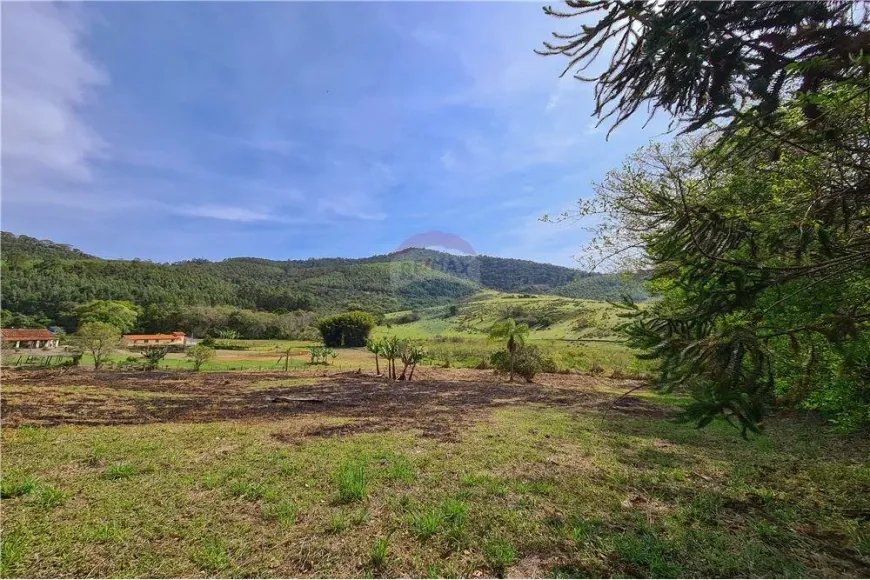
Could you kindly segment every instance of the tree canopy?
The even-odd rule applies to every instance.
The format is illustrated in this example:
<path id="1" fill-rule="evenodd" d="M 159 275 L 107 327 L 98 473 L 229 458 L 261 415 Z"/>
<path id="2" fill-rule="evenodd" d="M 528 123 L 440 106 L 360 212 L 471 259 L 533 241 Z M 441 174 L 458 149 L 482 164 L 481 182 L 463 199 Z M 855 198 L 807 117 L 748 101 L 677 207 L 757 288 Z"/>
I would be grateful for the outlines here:
<path id="1" fill-rule="evenodd" d="M 821 2 L 671 2 L 655 5 L 636 2 L 570 2 L 568 12 L 546 11 L 560 18 L 597 16 L 599 20 L 575 33 L 560 34 L 541 52 L 568 56 L 568 70 L 582 71 L 596 63 L 607 45 L 615 50 L 600 75 L 576 78 L 596 83 L 596 113 L 603 120 L 613 116 L 614 128 L 644 106 L 671 114 L 684 136 L 670 145 L 655 144 L 636 153 L 597 185 L 595 198 L 580 201 L 577 210 L 562 217 L 603 213 L 596 236 L 587 250 L 599 259 L 651 269 L 650 286 L 662 298 L 643 311 L 627 301 L 625 332 L 646 357 L 661 361 L 656 383 L 665 388 L 688 388 L 698 400 L 685 414 L 702 426 L 721 415 L 746 431 L 758 429 L 767 413 L 779 405 L 800 405 L 824 410 L 843 430 L 870 424 L 870 83 L 867 57 L 870 40 L 866 9 L 857 3 Z"/>

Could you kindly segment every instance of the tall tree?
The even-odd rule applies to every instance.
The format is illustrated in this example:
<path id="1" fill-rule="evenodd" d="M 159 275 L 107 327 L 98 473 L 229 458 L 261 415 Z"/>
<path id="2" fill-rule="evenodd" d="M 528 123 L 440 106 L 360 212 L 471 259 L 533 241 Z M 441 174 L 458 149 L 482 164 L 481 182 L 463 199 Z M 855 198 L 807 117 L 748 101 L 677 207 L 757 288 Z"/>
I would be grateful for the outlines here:
<path id="1" fill-rule="evenodd" d="M 636 154 L 598 186 L 596 199 L 579 202 L 578 214 L 604 212 L 605 218 L 591 247 L 603 261 L 627 257 L 637 266 L 652 268 L 651 285 L 663 298 L 647 310 L 628 304 L 630 320 L 625 329 L 633 343 L 661 362 L 657 384 L 691 389 L 698 400 L 686 414 L 703 426 L 719 414 L 741 425 L 743 430 L 756 429 L 777 399 L 836 406 L 851 426 L 870 421 L 870 311 L 870 83 L 870 33 L 865 4 L 843 2 L 675 2 L 648 4 L 638 2 L 570 1 L 566 12 L 546 11 L 561 18 L 599 18 L 576 33 L 560 34 L 540 52 L 565 55 L 578 79 L 595 82 L 596 114 L 618 126 L 644 106 L 669 113 L 682 132 L 695 134 L 668 147 L 655 145 Z M 600 74 L 586 78 L 580 73 L 598 60 L 606 46 L 615 50 Z"/>
<path id="2" fill-rule="evenodd" d="M 747 127 L 764 131 L 784 115 L 779 106 L 799 93 L 805 96 L 803 112 L 808 122 L 820 118 L 822 113 L 811 98 L 834 82 L 852 81 L 866 75 L 867 60 L 854 58 L 862 52 L 870 54 L 867 12 L 864 3 L 831 1 L 785 2 L 748 1 L 700 2 L 681 0 L 654 2 L 613 0 L 566 0 L 567 11 L 545 7 L 544 12 L 559 19 L 598 20 L 592 24 L 582 24 L 577 32 L 553 32 L 554 39 L 545 43 L 539 54 L 565 56 L 569 61 L 563 74 L 573 71 L 577 79 L 595 83 L 596 115 L 603 121 L 613 117 L 613 129 L 648 104 L 651 115 L 660 109 L 672 116 L 684 132 L 692 132 L 714 122 L 727 124 L 728 135 Z M 608 60 L 601 73 L 587 77 L 584 73 L 603 56 Z"/>

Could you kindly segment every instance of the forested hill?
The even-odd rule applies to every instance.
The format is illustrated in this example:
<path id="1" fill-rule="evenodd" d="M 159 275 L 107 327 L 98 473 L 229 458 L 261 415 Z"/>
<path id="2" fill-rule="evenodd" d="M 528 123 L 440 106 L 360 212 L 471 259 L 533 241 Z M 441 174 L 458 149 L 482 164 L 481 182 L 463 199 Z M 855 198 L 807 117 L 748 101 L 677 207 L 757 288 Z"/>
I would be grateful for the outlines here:
<path id="1" fill-rule="evenodd" d="M 359 259 L 334 258 L 280 261 L 255 258 L 234 258 L 221 261 L 193 260 L 167 264 L 138 260 L 106 260 L 89 255 L 63 244 L 2 232 L 0 252 L 3 261 L 2 282 L 3 310 L 54 319 L 73 305 L 95 299 L 128 300 L 140 305 L 161 304 L 214 306 L 227 305 L 253 310 L 280 311 L 308 310 L 326 312 L 357 308 L 381 313 L 447 303 L 467 296 L 483 288 L 526 293 L 545 293 L 592 299 L 617 299 L 625 291 L 640 299 L 644 295 L 638 280 L 626 280 L 616 275 L 590 274 L 555 265 L 484 256 L 460 256 L 428 250 L 411 249 L 399 253 Z"/>

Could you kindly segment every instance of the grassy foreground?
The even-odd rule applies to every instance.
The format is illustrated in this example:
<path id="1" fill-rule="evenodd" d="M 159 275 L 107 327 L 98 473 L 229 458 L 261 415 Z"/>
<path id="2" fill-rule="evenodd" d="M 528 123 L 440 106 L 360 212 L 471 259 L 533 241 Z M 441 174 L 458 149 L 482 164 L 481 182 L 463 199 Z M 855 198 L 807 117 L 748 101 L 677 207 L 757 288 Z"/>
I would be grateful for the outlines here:
<path id="1" fill-rule="evenodd" d="M 767 436 L 745 442 L 723 424 L 700 431 L 653 416 L 571 410 L 538 405 L 492 407 L 456 440 L 438 440 L 405 430 L 290 439 L 275 436 L 313 424 L 341 424 L 349 418 L 301 415 L 284 420 L 101 427 L 3 428 L 2 576 L 477 576 L 502 575 L 574 577 L 579 576 L 867 576 L 870 572 L 870 442 L 829 436 L 794 419 L 773 420 Z M 674 400 L 641 394 L 661 404 Z"/>

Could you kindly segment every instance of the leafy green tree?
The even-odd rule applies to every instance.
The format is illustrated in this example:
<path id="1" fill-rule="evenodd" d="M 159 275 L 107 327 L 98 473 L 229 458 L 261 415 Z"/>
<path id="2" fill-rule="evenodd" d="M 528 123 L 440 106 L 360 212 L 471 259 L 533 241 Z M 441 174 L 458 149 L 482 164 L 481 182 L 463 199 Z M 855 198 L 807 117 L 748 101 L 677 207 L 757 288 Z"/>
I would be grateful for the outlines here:
<path id="1" fill-rule="evenodd" d="M 325 317 L 317 321 L 317 326 L 322 336 L 324 344 L 331 347 L 358 347 L 365 346 L 367 337 L 375 325 L 375 317 L 369 313 L 361 311 L 353 311 Z"/>
<path id="2" fill-rule="evenodd" d="M 187 348 L 186 355 L 187 360 L 193 363 L 194 371 L 200 371 L 203 364 L 215 358 L 215 349 L 201 344 L 197 344 Z"/>
<path id="3" fill-rule="evenodd" d="M 525 339 L 529 332 L 529 327 L 525 324 L 518 324 L 514 318 L 510 317 L 495 324 L 492 328 L 489 335 L 490 339 L 495 340 L 505 340 L 510 362 L 510 381 L 513 381 L 515 356 L 518 347 L 525 343 Z"/>
<path id="4" fill-rule="evenodd" d="M 379 355 L 381 352 L 381 342 L 377 340 L 371 339 L 366 339 L 366 346 L 367 350 L 375 355 L 376 369 L 376 374 L 380 376 L 379 359 Z"/>
<path id="5" fill-rule="evenodd" d="M 100 322 L 110 324 L 120 330 L 122 334 L 131 331 L 135 325 L 139 312 L 139 308 L 129 301 L 103 300 L 92 300 L 86 303 L 78 305 L 73 308 L 73 313 L 79 325 L 96 322 Z"/>
<path id="6" fill-rule="evenodd" d="M 0 312 L 0 327 L 5 328 L 43 328 L 47 326 L 49 321 L 43 318 L 12 312 L 3 308 Z"/>
<path id="7" fill-rule="evenodd" d="M 94 369 L 99 371 L 110 354 L 120 346 L 121 332 L 116 326 L 103 322 L 88 322 L 81 326 L 73 338 L 73 344 L 92 355 L 94 363 Z"/>

